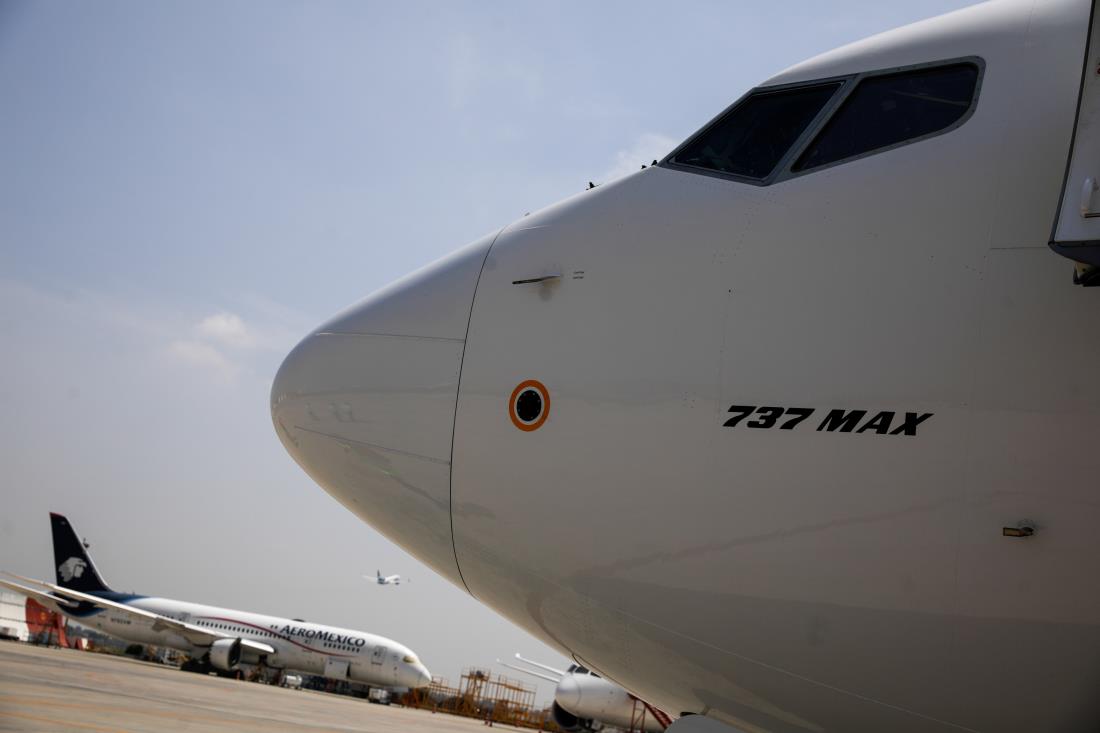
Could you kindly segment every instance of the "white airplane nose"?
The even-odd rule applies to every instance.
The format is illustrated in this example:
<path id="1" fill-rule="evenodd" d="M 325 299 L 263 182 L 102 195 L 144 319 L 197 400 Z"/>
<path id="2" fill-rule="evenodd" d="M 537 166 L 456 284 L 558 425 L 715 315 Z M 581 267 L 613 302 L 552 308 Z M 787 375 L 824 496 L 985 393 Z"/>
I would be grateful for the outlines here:
<path id="1" fill-rule="evenodd" d="M 399 668 L 396 673 L 396 684 L 401 687 L 407 687 L 411 689 L 415 689 L 428 686 L 431 682 L 431 675 L 423 664 L 418 663 L 416 664 L 406 664 Z"/>
<path id="2" fill-rule="evenodd" d="M 450 529 L 450 473 L 451 443 L 464 342 L 478 277 L 494 235 L 490 235 L 378 292 L 326 322 L 294 348 L 281 365 L 272 386 L 271 405 L 276 430 L 287 451 L 317 483 L 357 515 L 461 587 Z"/>
<path id="3" fill-rule="evenodd" d="M 419 665 L 416 670 L 417 674 L 417 684 L 413 687 L 427 687 L 431 682 L 431 675 L 427 668 L 422 665 Z"/>
<path id="4" fill-rule="evenodd" d="M 581 693 L 579 685 L 573 675 L 567 674 L 562 677 L 555 690 L 554 698 L 558 705 L 570 713 L 574 714 L 580 708 Z"/>

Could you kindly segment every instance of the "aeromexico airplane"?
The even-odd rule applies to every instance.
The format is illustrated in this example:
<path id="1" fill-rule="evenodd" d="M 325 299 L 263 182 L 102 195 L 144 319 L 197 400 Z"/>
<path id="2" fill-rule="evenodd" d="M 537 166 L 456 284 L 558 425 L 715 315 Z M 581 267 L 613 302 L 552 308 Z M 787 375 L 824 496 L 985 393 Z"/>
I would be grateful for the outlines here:
<path id="1" fill-rule="evenodd" d="M 784 733 L 1094 731 L 1100 726 L 1100 290 L 1100 225 L 1100 18 L 1090 0 L 1006 0 L 986 3 L 869 38 L 790 67 L 748 92 L 657 164 L 528 215 L 371 296 L 315 329 L 289 354 L 272 386 L 272 419 L 287 450 L 326 491 L 455 584 L 587 667 L 679 718 L 671 728 Z M 732 68 L 742 52 L 734 41 L 726 54 Z"/>
<path id="2" fill-rule="evenodd" d="M 432 676 L 411 650 L 393 640 L 359 631 L 181 601 L 114 592 L 106 585 L 68 520 L 59 514 L 51 514 L 57 582 L 53 584 L 16 576 L 23 584 L 0 579 L 0 585 L 21 593 L 76 621 L 126 641 L 169 647 L 188 653 L 193 659 L 185 668 L 190 671 L 227 673 L 237 670 L 242 663 L 283 670 L 291 670 L 388 687 L 414 688 L 428 685 Z"/>

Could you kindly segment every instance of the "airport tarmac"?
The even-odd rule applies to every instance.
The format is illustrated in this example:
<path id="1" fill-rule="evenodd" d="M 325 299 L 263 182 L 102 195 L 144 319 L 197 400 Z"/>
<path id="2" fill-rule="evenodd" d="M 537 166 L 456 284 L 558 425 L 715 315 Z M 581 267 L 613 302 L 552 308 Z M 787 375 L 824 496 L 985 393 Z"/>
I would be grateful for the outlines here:
<path id="1" fill-rule="evenodd" d="M 165 731 L 260 731 L 267 733 L 298 731 L 322 731 L 378 733 L 431 731 L 445 733 L 486 730 L 481 721 L 419 710 L 370 704 L 365 700 L 302 690 L 294 690 L 182 672 L 174 668 L 120 657 L 63 649 L 42 648 L 13 642 L 0 642 L 0 731 L 94 731 L 117 733 Z"/>

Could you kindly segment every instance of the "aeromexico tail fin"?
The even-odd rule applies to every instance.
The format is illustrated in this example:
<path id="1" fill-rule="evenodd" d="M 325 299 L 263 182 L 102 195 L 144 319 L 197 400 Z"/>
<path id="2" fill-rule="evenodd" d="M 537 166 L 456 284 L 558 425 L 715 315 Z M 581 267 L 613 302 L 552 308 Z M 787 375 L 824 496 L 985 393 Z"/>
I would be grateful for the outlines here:
<path id="1" fill-rule="evenodd" d="M 56 573 L 56 584 L 64 588 L 89 593 L 111 590 L 102 579 L 95 566 L 68 520 L 60 514 L 50 513 Z"/>

